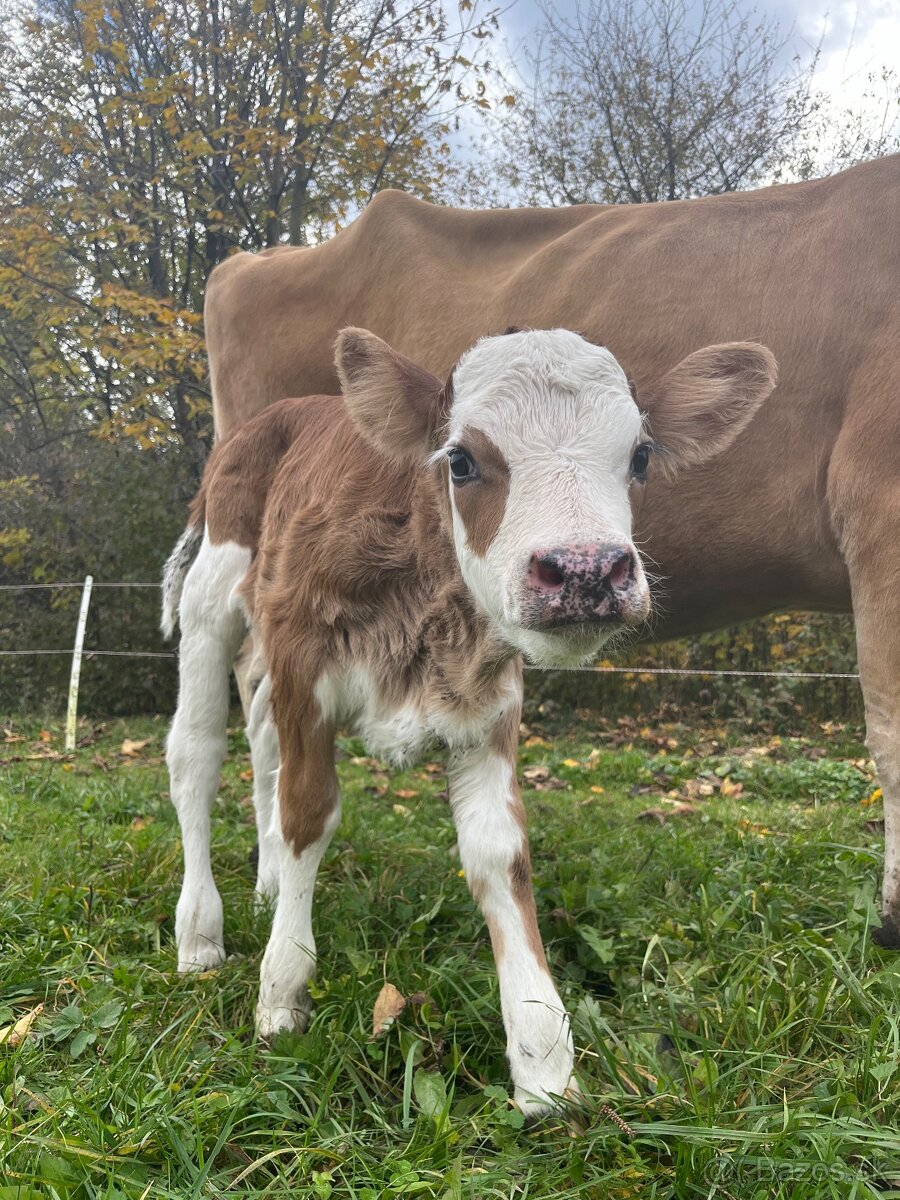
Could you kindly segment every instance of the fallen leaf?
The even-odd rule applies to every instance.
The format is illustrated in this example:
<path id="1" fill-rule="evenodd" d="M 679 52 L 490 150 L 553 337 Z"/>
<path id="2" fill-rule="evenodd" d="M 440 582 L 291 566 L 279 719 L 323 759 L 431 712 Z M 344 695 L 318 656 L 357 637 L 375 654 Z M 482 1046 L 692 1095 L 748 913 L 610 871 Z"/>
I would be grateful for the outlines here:
<path id="1" fill-rule="evenodd" d="M 638 813 L 636 820 L 655 820 L 661 825 L 666 823 L 670 817 L 686 816 L 695 814 L 697 810 L 693 805 L 682 802 L 672 801 L 667 809 L 657 808 L 651 808 Z"/>
<path id="2" fill-rule="evenodd" d="M 13 733 L 8 727 L 4 731 L 4 739 L 7 743 L 20 742 L 27 740 L 25 735 L 17 734 Z"/>
<path id="3" fill-rule="evenodd" d="M 138 740 L 125 739 L 120 748 L 120 753 L 127 757 L 132 757 L 136 755 L 153 741 L 153 738 Z"/>
<path id="4" fill-rule="evenodd" d="M 392 811 L 397 815 L 405 817 L 408 817 L 412 815 L 410 809 L 404 805 L 400 804 L 394 804 L 392 807 Z"/>
<path id="5" fill-rule="evenodd" d="M 374 1038 L 387 1031 L 406 1006 L 406 1000 L 396 987 L 390 983 L 385 983 L 379 993 L 373 1008 L 373 1022 L 372 1037 Z"/>
<path id="6" fill-rule="evenodd" d="M 406 788 L 404 789 L 395 789 L 393 794 L 402 799 L 410 799 L 418 796 L 418 790 Z"/>
<path id="7" fill-rule="evenodd" d="M 536 782 L 532 785 L 536 791 L 543 792 L 547 791 L 566 790 L 568 785 L 562 780 L 556 777 L 551 777 L 545 781 L 540 781 Z"/>
<path id="8" fill-rule="evenodd" d="M 744 786 L 742 782 L 732 782 L 730 778 L 726 777 L 722 782 L 720 786 L 720 795 L 727 797 L 740 795 L 744 791 Z"/>
<path id="9" fill-rule="evenodd" d="M 523 779 L 528 783 L 532 784 L 549 781 L 550 775 L 549 768 L 543 765 L 537 765 L 524 768 L 522 772 Z"/>
<path id="10" fill-rule="evenodd" d="M 45 743 L 49 743 L 52 739 L 52 734 L 47 730 L 41 730 L 39 734 L 39 740 Z"/>
<path id="11" fill-rule="evenodd" d="M 547 747 L 551 744 L 549 741 L 541 736 L 537 735 L 533 735 L 526 738 L 524 744 L 524 748 Z"/>
<path id="12" fill-rule="evenodd" d="M 143 829 L 154 823 L 156 817 L 150 816 L 139 816 L 133 819 L 131 823 L 131 828 L 138 831 Z"/>
<path id="13" fill-rule="evenodd" d="M 883 796 L 882 788 L 878 787 L 868 796 L 863 798 L 860 802 L 861 806 L 866 807 L 871 806 L 882 800 Z"/>
<path id="14" fill-rule="evenodd" d="M 605 794 L 605 788 L 599 785 L 593 785 L 589 788 L 591 792 L 598 795 Z"/>
<path id="15" fill-rule="evenodd" d="M 568 758 L 563 760 L 563 765 L 569 768 L 580 768 L 582 764 L 581 764 L 579 760 Z"/>
<path id="16" fill-rule="evenodd" d="M 13 1024 L 0 1028 L 0 1045 L 18 1046 L 28 1034 L 33 1024 L 43 1011 L 45 1005 L 40 1004 L 22 1016 Z"/>
<path id="17" fill-rule="evenodd" d="M 748 818 L 740 818 L 737 823 L 739 828 L 742 832 L 752 832 L 764 837 L 770 835 L 772 831 L 764 825 L 759 823 L 750 821 Z"/>
<path id="18" fill-rule="evenodd" d="M 249 768 L 244 770 L 239 773 L 239 779 L 244 782 L 248 782 L 252 781 L 253 777 L 253 772 L 251 768 Z"/>

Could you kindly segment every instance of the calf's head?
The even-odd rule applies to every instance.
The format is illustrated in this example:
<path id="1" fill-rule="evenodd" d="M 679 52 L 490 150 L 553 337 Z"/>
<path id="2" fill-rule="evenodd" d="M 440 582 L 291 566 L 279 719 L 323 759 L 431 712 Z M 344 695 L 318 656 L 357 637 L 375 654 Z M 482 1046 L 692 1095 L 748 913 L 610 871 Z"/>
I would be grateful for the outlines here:
<path id="1" fill-rule="evenodd" d="M 614 631 L 643 622 L 650 612 L 649 590 L 641 560 L 632 540 L 632 498 L 646 481 L 651 455 L 661 453 L 666 469 L 701 462 L 728 447 L 775 385 L 776 363 L 767 348 L 747 342 L 710 346 L 687 357 L 635 402 L 625 373 L 610 352 L 567 330 L 524 330 L 482 339 L 462 356 L 445 385 L 365 330 L 348 328 L 337 338 L 336 361 L 348 409 L 362 436 L 382 453 L 414 463 L 438 465 L 450 512 L 455 550 L 464 581 L 501 636 L 540 666 L 569 666 L 591 658 Z"/>

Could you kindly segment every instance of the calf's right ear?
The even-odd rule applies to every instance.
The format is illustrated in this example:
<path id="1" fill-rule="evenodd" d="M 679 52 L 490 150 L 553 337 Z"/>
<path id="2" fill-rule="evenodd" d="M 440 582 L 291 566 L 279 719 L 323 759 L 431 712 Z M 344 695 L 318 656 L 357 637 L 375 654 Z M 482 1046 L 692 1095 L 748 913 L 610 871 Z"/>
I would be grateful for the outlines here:
<path id="1" fill-rule="evenodd" d="M 444 390 L 440 380 L 391 348 L 387 343 L 367 330 L 348 326 L 339 334 L 335 348 L 335 363 L 348 411 L 360 434 L 369 442 L 391 457 L 399 459 L 412 457 L 424 460 L 437 446 L 446 421 Z"/>
<path id="2" fill-rule="evenodd" d="M 748 342 L 736 342 L 708 346 L 687 356 L 657 382 L 646 389 L 638 389 L 637 403 L 647 414 L 653 438 L 667 452 L 672 468 L 702 463 L 726 449 L 749 423 L 758 408 L 777 384 L 777 361 L 765 346 Z"/>

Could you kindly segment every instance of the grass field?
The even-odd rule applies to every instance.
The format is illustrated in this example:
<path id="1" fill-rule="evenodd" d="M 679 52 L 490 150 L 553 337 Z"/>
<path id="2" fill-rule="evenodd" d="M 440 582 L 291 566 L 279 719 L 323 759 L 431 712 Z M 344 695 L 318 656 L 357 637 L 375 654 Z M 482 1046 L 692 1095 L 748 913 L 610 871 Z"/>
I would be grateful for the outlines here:
<path id="1" fill-rule="evenodd" d="M 499 1002 L 489 946 L 453 853 L 454 836 L 437 764 L 391 776 L 350 740 L 340 743 L 346 818 L 321 871 L 315 917 L 320 956 L 311 1030 L 263 1048 L 254 1041 L 252 1015 L 267 918 L 254 912 L 249 762 L 243 733 L 233 732 L 215 824 L 214 859 L 226 909 L 227 964 L 203 977 L 178 977 L 171 931 L 180 878 L 180 848 L 162 760 L 164 724 L 146 719 L 83 730 L 82 748 L 66 759 L 60 729 L 12 719 L 0 744 L 0 1026 L 21 1025 L 0 1049 L 0 1200 L 227 1197 L 516 1197 L 701 1197 L 722 1200 L 900 1197 L 900 957 L 877 949 L 869 937 L 882 852 L 878 793 L 858 730 L 827 729 L 780 739 L 751 728 L 584 722 L 551 738 L 539 726 L 528 731 L 520 763 L 530 817 L 538 910 L 552 968 L 573 1017 L 585 1109 L 574 1124 L 555 1121 L 528 1131 L 509 1101 Z M 410 1000 L 392 1028 L 372 1038 L 373 1006 L 385 981 Z"/>

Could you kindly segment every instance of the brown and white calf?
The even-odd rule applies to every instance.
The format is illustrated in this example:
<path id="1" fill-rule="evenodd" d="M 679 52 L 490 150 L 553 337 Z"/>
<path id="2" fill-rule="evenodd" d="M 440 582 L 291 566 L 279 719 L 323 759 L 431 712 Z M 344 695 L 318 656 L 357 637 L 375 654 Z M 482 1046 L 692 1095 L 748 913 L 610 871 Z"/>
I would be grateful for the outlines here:
<path id="1" fill-rule="evenodd" d="M 223 959 L 222 908 L 210 867 L 209 814 L 225 744 L 229 667 L 249 626 L 258 637 L 267 671 L 252 700 L 249 728 L 260 839 L 259 891 L 278 894 L 272 931 L 262 964 L 256 1026 L 263 1037 L 306 1024 L 315 952 L 311 913 L 316 871 L 341 816 L 333 746 L 336 727 L 350 725 L 375 754 L 406 764 L 440 743 L 446 748 L 449 794 L 463 869 L 491 933 L 516 1100 L 529 1115 L 544 1110 L 572 1086 L 573 1050 L 567 1015 L 547 968 L 532 895 L 526 820 L 516 781 L 516 742 L 522 698 L 522 658 L 548 668 L 588 662 L 615 631 L 645 621 L 650 604 L 647 580 L 631 535 L 633 502 L 644 486 L 650 453 L 658 449 L 670 465 L 701 461 L 729 445 L 775 385 L 775 362 L 766 348 L 741 342 L 705 348 L 684 359 L 635 403 L 625 374 L 611 353 L 566 330 L 520 331 L 481 340 L 460 358 L 446 383 L 415 366 L 369 332 L 347 328 L 338 339 L 336 360 L 344 396 L 285 401 L 260 414 L 215 451 L 189 529 L 169 563 L 165 620 L 171 626 L 178 592 L 182 633 L 179 702 L 168 743 L 172 796 L 182 827 L 186 875 L 175 921 L 180 970 L 207 968 Z M 190 540 L 202 541 L 188 570 Z"/>

